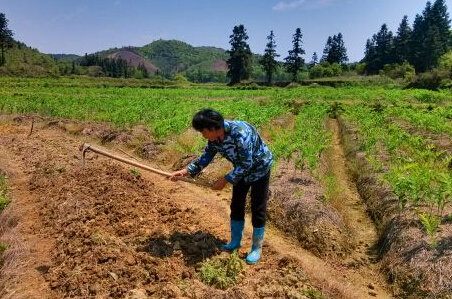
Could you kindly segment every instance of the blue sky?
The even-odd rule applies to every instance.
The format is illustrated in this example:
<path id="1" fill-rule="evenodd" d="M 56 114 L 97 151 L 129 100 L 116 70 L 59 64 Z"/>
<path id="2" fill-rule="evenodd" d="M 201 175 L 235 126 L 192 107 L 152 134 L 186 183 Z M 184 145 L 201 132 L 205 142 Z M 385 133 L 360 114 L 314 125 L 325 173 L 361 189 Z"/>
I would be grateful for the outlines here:
<path id="1" fill-rule="evenodd" d="M 283 58 L 292 47 L 292 36 L 297 28 L 301 28 L 306 61 L 310 61 L 314 51 L 320 58 L 328 36 L 342 33 L 350 62 L 357 61 L 363 58 L 366 40 L 379 31 L 382 24 L 386 23 L 391 31 L 395 33 L 403 16 L 407 15 L 411 26 L 416 14 L 421 14 L 426 4 L 426 0 L 243 0 L 160 0 L 13 0 L 0 0 L 0 12 L 5 13 L 15 38 L 45 53 L 84 54 L 124 46 L 142 46 L 158 39 L 177 39 L 195 46 L 212 46 L 229 49 L 229 38 L 235 25 L 244 24 L 249 37 L 248 42 L 253 53 L 263 54 L 270 30 L 274 31 L 278 54 Z M 447 0 L 446 4 L 451 14 L 452 0 Z"/>

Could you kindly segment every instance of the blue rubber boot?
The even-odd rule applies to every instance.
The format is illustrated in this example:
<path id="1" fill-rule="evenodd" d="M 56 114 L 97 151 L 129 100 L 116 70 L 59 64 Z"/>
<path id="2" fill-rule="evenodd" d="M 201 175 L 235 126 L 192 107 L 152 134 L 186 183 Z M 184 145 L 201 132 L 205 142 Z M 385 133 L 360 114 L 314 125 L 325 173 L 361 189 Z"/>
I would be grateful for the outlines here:
<path id="1" fill-rule="evenodd" d="M 241 247 L 241 244 L 243 233 L 245 221 L 244 220 L 240 221 L 231 220 L 231 240 L 229 243 L 222 245 L 222 249 L 228 251 L 232 251 L 237 248 Z"/>
<path id="2" fill-rule="evenodd" d="M 250 252 L 246 258 L 246 262 L 249 264 L 254 264 L 258 262 L 260 260 L 262 247 L 263 244 L 264 234 L 265 227 L 257 228 L 253 227 L 253 243 L 251 252 Z"/>

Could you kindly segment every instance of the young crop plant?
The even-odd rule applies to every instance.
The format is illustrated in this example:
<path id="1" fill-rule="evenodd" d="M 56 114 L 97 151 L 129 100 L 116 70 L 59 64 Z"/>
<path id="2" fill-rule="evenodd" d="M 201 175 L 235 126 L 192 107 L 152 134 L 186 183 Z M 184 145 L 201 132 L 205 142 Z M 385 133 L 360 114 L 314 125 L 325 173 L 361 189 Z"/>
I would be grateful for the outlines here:
<path id="1" fill-rule="evenodd" d="M 236 249 L 234 252 L 226 257 L 208 260 L 203 264 L 199 271 L 200 279 L 205 283 L 220 289 L 226 289 L 236 284 L 238 277 L 244 270 L 244 262 L 240 258 Z"/>
<path id="2" fill-rule="evenodd" d="M 452 136 L 452 121 L 448 117 L 451 112 L 451 107 L 438 107 L 426 112 L 425 110 L 418 107 L 414 107 L 391 107 L 389 110 L 391 116 L 397 119 L 401 119 L 413 125 L 415 128 L 422 129 L 437 133 L 443 133 Z"/>
<path id="3" fill-rule="evenodd" d="M 328 106 L 321 104 L 314 104 L 308 103 L 302 106 L 295 117 L 295 121 L 294 128 L 290 130 L 274 130 L 272 133 L 272 140 L 271 147 L 276 159 L 283 158 L 287 160 L 294 158 L 295 168 L 301 170 L 307 168 L 314 174 L 321 154 L 329 145 L 331 139 L 331 135 L 327 131 L 324 125 L 325 119 L 327 115 Z"/>
<path id="4" fill-rule="evenodd" d="M 338 116 L 345 111 L 345 110 L 342 105 L 342 103 L 338 102 L 332 102 L 334 103 L 330 104 L 329 108 L 327 111 L 328 114 L 330 118 L 337 119 Z"/>
<path id="5" fill-rule="evenodd" d="M 424 214 L 420 212 L 419 217 L 419 218 L 425 229 L 427 234 L 430 238 L 430 245 L 433 249 L 437 244 L 434 236 L 441 222 L 441 218 L 434 214 L 428 213 Z"/>
<path id="6" fill-rule="evenodd" d="M 389 184 L 399 200 L 400 211 L 408 210 L 418 217 L 428 236 L 432 240 L 431 245 L 435 245 L 434 236 L 440 226 L 444 211 L 451 204 L 452 184 L 452 174 L 449 167 L 451 157 L 444 152 L 440 151 L 425 138 L 409 133 L 398 124 L 390 121 L 397 118 L 394 112 L 399 108 L 389 107 L 381 112 L 375 113 L 358 106 L 354 111 L 347 111 L 347 117 L 353 122 L 357 123 L 366 145 L 366 156 L 374 168 L 382 169 L 378 166 L 377 144 L 381 144 L 386 150 L 389 156 L 387 171 L 383 175 L 384 180 Z M 421 123 L 421 114 L 410 114 L 418 116 L 417 123 Z"/>

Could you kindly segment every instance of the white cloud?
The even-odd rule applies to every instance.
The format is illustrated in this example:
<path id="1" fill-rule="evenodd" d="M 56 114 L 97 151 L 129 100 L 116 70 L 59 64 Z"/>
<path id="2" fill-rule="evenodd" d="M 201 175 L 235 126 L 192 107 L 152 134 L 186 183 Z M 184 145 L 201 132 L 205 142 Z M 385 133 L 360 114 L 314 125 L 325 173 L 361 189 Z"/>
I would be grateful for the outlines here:
<path id="1" fill-rule="evenodd" d="M 298 8 L 309 10 L 322 8 L 330 5 L 337 0 L 295 0 L 297 1 L 285 2 L 283 1 L 279 3 L 272 7 L 272 10 L 279 11 L 285 11 L 292 10 Z"/>
<path id="2" fill-rule="evenodd" d="M 305 0 L 296 0 L 298 1 L 293 1 L 288 3 L 284 2 L 280 2 L 271 8 L 274 10 L 277 11 L 285 11 L 294 9 L 298 7 L 299 7 L 305 3 Z"/>

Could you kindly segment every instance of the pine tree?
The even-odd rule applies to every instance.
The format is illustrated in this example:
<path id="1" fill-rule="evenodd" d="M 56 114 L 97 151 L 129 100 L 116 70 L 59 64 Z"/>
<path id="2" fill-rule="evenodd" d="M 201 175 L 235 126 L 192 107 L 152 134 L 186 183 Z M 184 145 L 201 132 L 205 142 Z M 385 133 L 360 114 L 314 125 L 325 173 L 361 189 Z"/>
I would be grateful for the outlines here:
<path id="1" fill-rule="evenodd" d="M 318 57 L 316 52 L 314 52 L 312 56 L 311 63 L 310 62 L 310 67 L 311 67 L 315 66 L 318 62 Z"/>
<path id="2" fill-rule="evenodd" d="M 339 35 L 334 35 L 333 37 L 329 36 L 326 43 L 323 53 L 322 61 L 325 61 L 330 63 L 331 64 L 335 63 L 342 64 L 349 60 L 346 53 L 346 49 L 344 44 L 343 37 L 341 33 L 337 34 Z"/>
<path id="3" fill-rule="evenodd" d="M 347 50 L 344 42 L 342 33 L 339 32 L 336 38 L 336 42 L 335 44 L 337 48 L 337 61 L 339 64 L 343 64 L 347 62 L 348 61 Z M 334 41 L 334 36 L 333 39 Z"/>
<path id="4" fill-rule="evenodd" d="M 251 57 L 252 54 L 249 46 L 246 41 L 248 40 L 248 36 L 244 27 L 244 25 L 240 25 L 233 28 L 233 33 L 230 37 L 231 50 L 227 51 L 231 57 L 227 60 L 228 70 L 229 68 L 227 75 L 230 79 L 230 84 L 234 84 L 239 83 L 243 80 L 248 79 L 250 75 L 252 70 Z"/>
<path id="5" fill-rule="evenodd" d="M 300 56 L 306 53 L 302 47 L 302 36 L 301 29 L 297 27 L 295 34 L 293 35 L 293 39 L 292 43 L 293 45 L 293 49 L 288 51 L 289 55 L 285 58 L 284 57 L 286 70 L 292 75 L 292 80 L 294 83 L 297 79 L 298 72 L 301 70 L 304 65 L 304 59 Z"/>
<path id="6" fill-rule="evenodd" d="M 4 53 L 8 48 L 12 47 L 13 43 L 13 39 L 12 38 L 13 34 L 11 30 L 9 29 L 8 28 L 8 21 L 4 13 L 0 13 L 0 41 L 1 53 L 0 66 L 4 65 L 6 61 Z"/>
<path id="7" fill-rule="evenodd" d="M 423 41 L 425 37 L 425 27 L 424 29 L 425 24 L 424 19 L 421 15 L 417 14 L 413 23 L 413 28 L 409 43 L 410 52 L 409 53 L 409 63 L 414 66 L 418 73 L 421 69 L 425 69 L 425 66 L 423 66 L 422 57 L 424 54 Z"/>
<path id="8" fill-rule="evenodd" d="M 432 6 L 431 2 L 427 2 L 422 16 L 417 14 L 413 25 L 413 29 L 410 41 L 410 62 L 415 68 L 417 72 L 424 72 L 430 70 L 436 66 L 440 57 L 450 49 L 451 45 L 450 22 L 449 16 L 447 12 L 447 8 L 443 0 L 436 0 Z"/>
<path id="9" fill-rule="evenodd" d="M 394 39 L 391 31 L 389 31 L 386 24 L 383 24 L 379 32 L 373 35 L 372 40 L 367 39 L 365 56 L 363 60 L 366 64 L 366 72 L 369 74 L 374 74 L 381 70 L 385 64 L 389 64 L 394 63 L 395 60 L 393 47 Z"/>
<path id="10" fill-rule="evenodd" d="M 451 39 L 450 26 L 451 20 L 449 19 L 449 15 L 447 11 L 447 7 L 444 0 L 436 0 L 432 7 L 432 18 L 434 23 L 438 29 L 439 39 L 441 55 L 445 53 L 450 49 L 451 43 Z"/>
<path id="11" fill-rule="evenodd" d="M 72 61 L 72 63 L 71 74 L 75 74 L 76 72 L 75 61 Z"/>
<path id="12" fill-rule="evenodd" d="M 397 31 L 397 34 L 394 39 L 394 47 L 395 63 L 402 63 L 409 60 L 410 48 L 410 44 L 409 44 L 412 32 L 412 31 L 408 23 L 408 17 L 405 15 L 402 20 Z"/>
<path id="13" fill-rule="evenodd" d="M 321 59 L 321 62 L 328 61 L 328 57 L 330 53 L 332 47 L 333 41 L 332 37 L 330 36 L 329 36 L 326 43 L 323 51 L 323 55 Z"/>
<path id="14" fill-rule="evenodd" d="M 278 63 L 275 58 L 281 56 L 276 53 L 275 47 L 276 49 L 276 44 L 274 38 L 274 34 L 272 30 L 271 29 L 270 34 L 267 38 L 268 42 L 266 45 L 265 53 L 262 58 L 259 62 L 263 67 L 265 71 L 266 74 L 267 84 L 271 84 L 273 77 L 273 75 L 276 71 L 278 64 Z"/>

